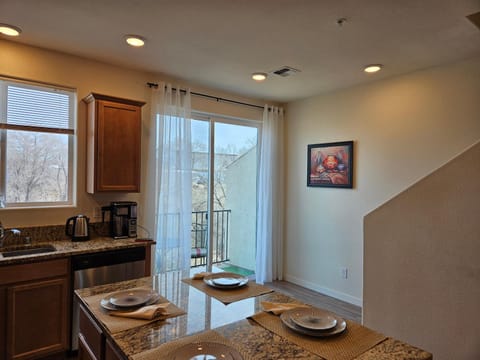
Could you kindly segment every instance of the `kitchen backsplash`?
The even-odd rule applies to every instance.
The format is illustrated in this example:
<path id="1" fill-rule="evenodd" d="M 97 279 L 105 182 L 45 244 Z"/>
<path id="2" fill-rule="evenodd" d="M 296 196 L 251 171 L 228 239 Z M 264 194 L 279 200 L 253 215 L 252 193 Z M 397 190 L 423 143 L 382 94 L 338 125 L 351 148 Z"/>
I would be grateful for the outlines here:
<path id="1" fill-rule="evenodd" d="M 31 227 L 18 227 L 16 228 L 22 232 L 19 236 L 9 235 L 4 246 L 21 245 L 25 243 L 25 238 L 29 237 L 32 243 L 45 242 L 68 240 L 69 238 L 65 233 L 65 224 L 60 225 L 55 225 Z M 108 237 L 110 233 L 109 230 L 109 223 L 104 223 L 101 222 L 97 223 L 90 223 L 89 226 L 91 238 L 102 237 Z"/>

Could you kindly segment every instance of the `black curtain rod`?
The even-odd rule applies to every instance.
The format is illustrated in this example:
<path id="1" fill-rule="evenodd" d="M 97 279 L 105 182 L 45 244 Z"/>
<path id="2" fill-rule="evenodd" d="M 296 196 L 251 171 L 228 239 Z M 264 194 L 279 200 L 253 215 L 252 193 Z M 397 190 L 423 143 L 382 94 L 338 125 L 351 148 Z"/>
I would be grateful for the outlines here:
<path id="1" fill-rule="evenodd" d="M 211 95 L 195 92 L 189 92 L 193 95 L 202 97 L 214 100 L 218 102 L 220 101 L 225 102 L 241 105 L 257 108 L 263 110 L 264 108 L 263 106 L 237 101 L 220 97 L 216 97 Z M 158 88 L 159 85 L 156 83 L 147 82 L 147 84 L 150 88 L 155 87 L 153 88 Z M 186 94 L 186 90 L 182 89 L 178 90 Z M 176 88 L 172 88 L 172 90 L 176 91 L 177 89 Z"/>

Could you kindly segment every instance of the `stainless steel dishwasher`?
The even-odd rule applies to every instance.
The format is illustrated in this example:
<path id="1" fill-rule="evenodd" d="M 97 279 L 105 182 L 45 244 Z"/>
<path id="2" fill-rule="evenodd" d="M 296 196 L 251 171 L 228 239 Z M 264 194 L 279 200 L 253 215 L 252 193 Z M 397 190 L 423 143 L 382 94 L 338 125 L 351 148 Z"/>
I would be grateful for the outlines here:
<path id="1" fill-rule="evenodd" d="M 73 290 L 84 288 L 138 278 L 145 276 L 145 261 L 146 251 L 144 246 L 77 255 L 72 257 Z M 72 316 L 71 343 L 70 350 L 74 351 L 78 350 L 79 317 L 79 304 L 75 296 L 72 296 Z"/>

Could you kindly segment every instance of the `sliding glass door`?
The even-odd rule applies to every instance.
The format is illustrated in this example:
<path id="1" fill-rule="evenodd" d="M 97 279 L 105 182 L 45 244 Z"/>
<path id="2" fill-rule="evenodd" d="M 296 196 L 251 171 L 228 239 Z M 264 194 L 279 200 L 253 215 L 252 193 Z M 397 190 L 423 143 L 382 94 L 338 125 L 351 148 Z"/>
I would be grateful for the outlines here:
<path id="1" fill-rule="evenodd" d="M 205 268 L 216 271 L 225 270 L 247 275 L 255 274 L 256 228 L 257 145 L 259 136 L 259 124 L 255 122 L 193 115 L 192 124 L 192 253 L 191 266 L 201 271 Z"/>

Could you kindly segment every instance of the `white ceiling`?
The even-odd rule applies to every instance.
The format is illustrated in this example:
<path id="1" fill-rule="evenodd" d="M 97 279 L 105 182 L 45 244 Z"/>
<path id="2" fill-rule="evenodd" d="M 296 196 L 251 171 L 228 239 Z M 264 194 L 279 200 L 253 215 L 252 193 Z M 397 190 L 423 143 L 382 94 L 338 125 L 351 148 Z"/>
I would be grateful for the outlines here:
<path id="1" fill-rule="evenodd" d="M 252 97 L 285 102 L 408 72 L 480 55 L 480 31 L 464 17 L 480 10 L 480 0 L 211 0 L 0 0 L 0 22 L 18 26 L 24 31 L 15 41 L 95 59 L 110 63 L 169 75 L 196 84 Z M 254 71 L 270 72 L 286 65 L 302 70 L 298 74 L 285 78 L 272 75 L 263 83 L 255 83 L 249 76 Z M 148 42 L 144 48 L 131 48 L 124 43 L 123 36 L 130 33 L 142 35 Z M 370 63 L 383 63 L 384 70 L 374 75 L 362 73 L 363 66 Z M 338 18 L 346 18 L 347 22 L 342 26 L 337 25 Z"/>

